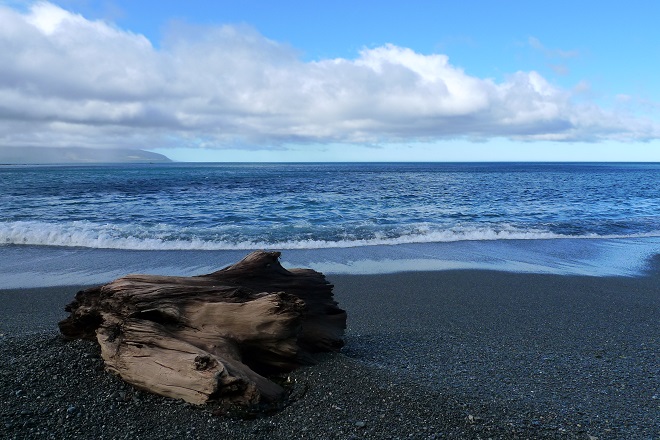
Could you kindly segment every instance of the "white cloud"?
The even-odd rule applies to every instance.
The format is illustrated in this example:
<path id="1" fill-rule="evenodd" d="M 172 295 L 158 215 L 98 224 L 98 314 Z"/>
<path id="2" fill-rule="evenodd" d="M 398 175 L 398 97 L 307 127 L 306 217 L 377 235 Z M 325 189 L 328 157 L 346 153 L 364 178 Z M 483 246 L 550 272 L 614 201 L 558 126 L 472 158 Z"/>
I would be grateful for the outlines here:
<path id="1" fill-rule="evenodd" d="M 91 21 L 48 3 L 35 3 L 26 14 L 0 6 L 0 145 L 62 145 L 135 147 L 146 148 L 179 147 L 277 146 L 291 143 L 376 142 L 429 141 L 453 137 L 480 139 L 500 137 L 523 140 L 583 140 L 616 139 L 645 140 L 660 137 L 658 124 L 574 101 L 574 91 L 557 88 L 536 72 L 515 72 L 502 82 L 470 76 L 450 62 L 447 56 L 439 54 L 424 55 L 407 48 L 389 45 L 362 50 L 355 59 L 329 59 L 305 63 L 294 48 L 266 38 L 247 26 L 196 27 L 181 25 L 176 27 L 158 50 L 143 36 L 129 32 L 102 21 Z"/>

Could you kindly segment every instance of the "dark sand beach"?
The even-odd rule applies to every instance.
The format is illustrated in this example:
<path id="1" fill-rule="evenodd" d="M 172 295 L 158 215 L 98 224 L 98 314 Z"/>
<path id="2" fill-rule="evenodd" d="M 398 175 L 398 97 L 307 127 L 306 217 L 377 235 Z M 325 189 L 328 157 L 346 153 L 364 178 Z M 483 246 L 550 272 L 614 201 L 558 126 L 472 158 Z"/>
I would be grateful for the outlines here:
<path id="1" fill-rule="evenodd" d="M 103 371 L 98 349 L 91 343 L 80 341 L 66 342 L 58 337 L 56 324 L 78 287 L 64 287 L 0 291 L 0 438 L 172 439 L 176 438 L 277 439 L 440 439 L 528 439 L 539 438 L 584 439 L 660 439 L 660 270 L 638 277 L 594 277 L 524 274 L 467 270 L 439 272 L 418 272 L 371 276 L 330 276 L 339 305 L 348 311 L 346 346 L 340 354 L 324 355 L 320 364 L 294 372 L 294 400 L 281 413 L 252 420 L 218 417 L 208 410 L 135 390 Z"/>

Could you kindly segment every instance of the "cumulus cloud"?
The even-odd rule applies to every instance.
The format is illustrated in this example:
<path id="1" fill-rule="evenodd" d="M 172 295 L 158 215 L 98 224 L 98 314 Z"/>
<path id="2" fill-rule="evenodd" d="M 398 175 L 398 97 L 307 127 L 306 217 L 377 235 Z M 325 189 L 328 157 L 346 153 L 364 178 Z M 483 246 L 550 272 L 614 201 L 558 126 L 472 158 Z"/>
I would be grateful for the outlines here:
<path id="1" fill-rule="evenodd" d="M 298 143 L 430 141 L 450 137 L 573 140 L 619 139 L 646 140 L 659 137 L 660 131 L 656 123 L 601 108 L 593 104 L 574 103 L 573 91 L 554 86 L 536 72 L 514 72 L 501 82 L 469 75 L 442 54 L 420 54 L 408 48 L 389 45 L 362 50 L 354 59 L 339 58 L 305 62 L 294 48 L 266 38 L 248 26 L 177 27 L 158 49 L 144 36 L 126 31 L 104 21 L 93 21 L 42 1 L 24 13 L 0 6 L 0 145 L 63 145 L 146 148 L 192 146 L 222 147 L 275 146 Z"/>

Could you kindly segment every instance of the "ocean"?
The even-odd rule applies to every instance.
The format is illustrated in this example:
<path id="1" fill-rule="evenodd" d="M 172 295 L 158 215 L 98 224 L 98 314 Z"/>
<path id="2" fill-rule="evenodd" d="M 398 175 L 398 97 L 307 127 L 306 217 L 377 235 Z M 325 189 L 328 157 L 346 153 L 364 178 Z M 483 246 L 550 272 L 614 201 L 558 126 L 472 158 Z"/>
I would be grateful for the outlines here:
<path id="1" fill-rule="evenodd" d="M 394 163 L 201 164 L 175 163 L 165 164 L 46 166 L 0 166 L 0 282 L 6 288 L 99 283 L 133 272 L 191 275 L 214 271 L 241 258 L 252 249 L 282 250 L 282 264 L 309 267 L 329 273 L 384 273 L 410 270 L 483 269 L 604 276 L 635 276 L 647 269 L 660 249 L 660 164 L 596 163 Z"/>

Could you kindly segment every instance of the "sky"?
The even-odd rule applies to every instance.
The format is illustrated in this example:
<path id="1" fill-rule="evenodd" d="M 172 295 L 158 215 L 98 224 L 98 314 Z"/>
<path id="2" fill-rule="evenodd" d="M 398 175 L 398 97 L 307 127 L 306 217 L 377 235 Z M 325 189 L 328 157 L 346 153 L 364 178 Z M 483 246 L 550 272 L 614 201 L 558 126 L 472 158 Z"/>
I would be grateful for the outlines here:
<path id="1" fill-rule="evenodd" d="M 660 26 L 660 1 L 568 1 L 536 2 L 507 0 L 441 1 L 199 1 L 65 0 L 46 2 L 0 0 L 0 147 L 45 146 L 135 148 L 158 152 L 178 161 L 660 161 Z"/>

